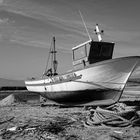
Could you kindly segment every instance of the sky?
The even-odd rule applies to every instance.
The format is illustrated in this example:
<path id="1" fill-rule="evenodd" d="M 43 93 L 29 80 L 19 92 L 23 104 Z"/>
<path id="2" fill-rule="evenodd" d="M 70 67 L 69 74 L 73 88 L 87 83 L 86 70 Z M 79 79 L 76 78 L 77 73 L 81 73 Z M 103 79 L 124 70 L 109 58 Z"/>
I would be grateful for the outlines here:
<path id="1" fill-rule="evenodd" d="M 51 43 L 52 37 L 55 36 L 56 38 L 56 43 L 58 64 L 58 73 L 62 73 L 72 68 L 72 54 L 71 49 L 75 46 L 84 42 L 88 40 L 87 34 L 78 11 L 80 10 L 86 23 L 88 29 L 91 36 L 94 40 L 97 40 L 97 37 L 94 33 L 96 23 L 98 23 L 100 28 L 104 30 L 103 39 L 104 41 L 108 41 L 115 42 L 114 58 L 119 57 L 137 55 L 135 56 L 140 56 L 140 15 L 139 17 L 140 9 L 139 10 L 140 0 L 73 0 L 0 0 L 0 78 L 13 79 L 20 80 L 24 80 L 29 77 L 34 77 L 41 76 L 45 68 L 47 62 L 48 54 Z"/>

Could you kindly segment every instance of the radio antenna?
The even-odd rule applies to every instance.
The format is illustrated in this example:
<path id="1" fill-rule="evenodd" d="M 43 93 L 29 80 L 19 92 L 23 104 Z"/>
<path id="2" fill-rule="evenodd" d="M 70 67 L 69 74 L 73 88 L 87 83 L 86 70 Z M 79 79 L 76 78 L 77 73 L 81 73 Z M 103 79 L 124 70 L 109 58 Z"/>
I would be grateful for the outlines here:
<path id="1" fill-rule="evenodd" d="M 80 15 L 85 28 L 88 36 L 91 41 L 91 37 L 88 30 L 84 20 L 82 14 L 80 10 L 79 9 L 79 13 Z"/>

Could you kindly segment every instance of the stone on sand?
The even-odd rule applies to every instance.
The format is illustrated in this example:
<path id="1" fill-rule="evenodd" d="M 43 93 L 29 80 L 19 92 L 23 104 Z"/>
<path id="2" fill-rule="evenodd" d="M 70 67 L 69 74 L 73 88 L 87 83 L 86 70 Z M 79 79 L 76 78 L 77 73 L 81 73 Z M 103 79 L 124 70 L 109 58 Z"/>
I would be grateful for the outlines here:
<path id="1" fill-rule="evenodd" d="M 0 106 L 5 106 L 13 104 L 15 102 L 15 98 L 13 94 L 10 94 L 10 95 L 0 101 Z"/>

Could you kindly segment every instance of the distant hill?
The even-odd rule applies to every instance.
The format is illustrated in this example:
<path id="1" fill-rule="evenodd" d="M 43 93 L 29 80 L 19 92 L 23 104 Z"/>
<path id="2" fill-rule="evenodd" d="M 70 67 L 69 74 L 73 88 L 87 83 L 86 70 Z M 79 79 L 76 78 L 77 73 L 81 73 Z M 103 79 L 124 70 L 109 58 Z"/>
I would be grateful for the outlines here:
<path id="1" fill-rule="evenodd" d="M 13 86 L 16 87 L 20 86 L 24 87 L 25 86 L 24 81 L 20 80 L 12 80 L 0 78 L 0 87 L 9 87 Z"/>

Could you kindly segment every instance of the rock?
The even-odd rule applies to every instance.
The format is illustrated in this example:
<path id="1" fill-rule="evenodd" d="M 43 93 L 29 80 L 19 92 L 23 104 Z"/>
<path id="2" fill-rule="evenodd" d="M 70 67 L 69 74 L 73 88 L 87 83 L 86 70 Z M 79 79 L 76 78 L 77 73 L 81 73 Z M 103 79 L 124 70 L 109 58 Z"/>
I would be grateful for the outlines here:
<path id="1" fill-rule="evenodd" d="M 0 101 L 0 106 L 7 106 L 13 104 L 15 101 L 15 96 L 12 94 L 8 96 Z"/>

